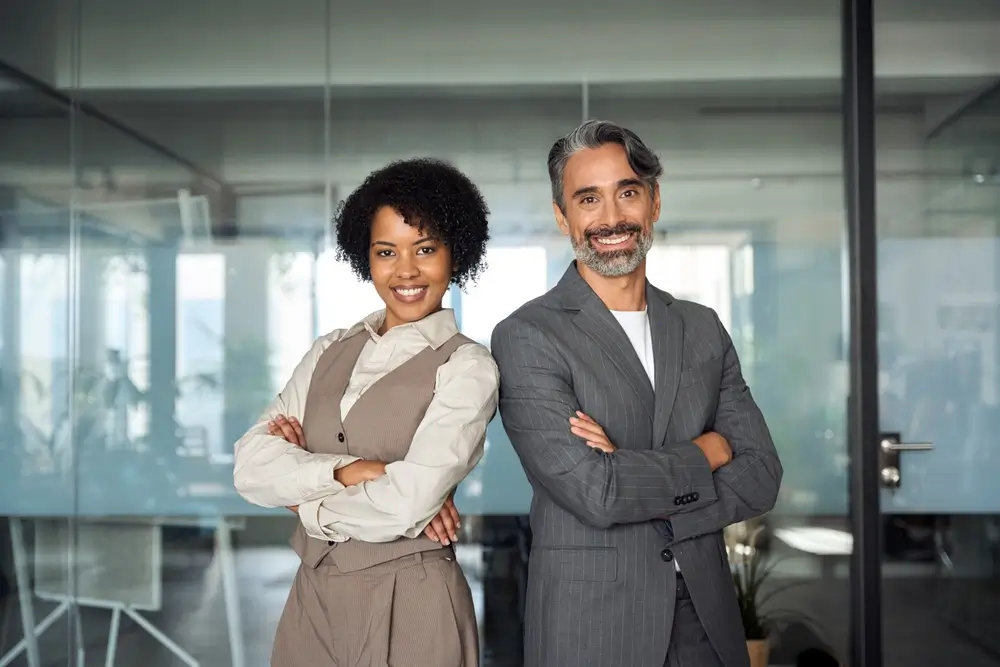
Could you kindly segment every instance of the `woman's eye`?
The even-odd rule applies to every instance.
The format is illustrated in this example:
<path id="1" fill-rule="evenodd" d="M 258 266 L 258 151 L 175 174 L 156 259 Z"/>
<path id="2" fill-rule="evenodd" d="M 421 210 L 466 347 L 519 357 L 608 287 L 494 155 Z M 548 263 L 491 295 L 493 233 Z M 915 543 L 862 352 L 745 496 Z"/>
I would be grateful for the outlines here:
<path id="1" fill-rule="evenodd" d="M 435 250 L 435 249 L 431 247 L 422 247 L 418 249 L 418 254 L 425 254 L 423 255 L 431 254 L 436 251 Z"/>
<path id="2" fill-rule="evenodd" d="M 381 250 L 377 251 L 376 256 L 381 257 L 388 257 L 392 255 L 392 251 L 390 250 Z"/>

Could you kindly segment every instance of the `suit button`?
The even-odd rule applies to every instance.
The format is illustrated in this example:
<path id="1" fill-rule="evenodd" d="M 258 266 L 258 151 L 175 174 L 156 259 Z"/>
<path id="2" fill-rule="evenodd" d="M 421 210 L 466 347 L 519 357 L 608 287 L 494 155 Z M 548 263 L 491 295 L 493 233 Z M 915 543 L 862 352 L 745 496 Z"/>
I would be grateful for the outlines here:
<path id="1" fill-rule="evenodd" d="M 336 543 L 332 540 L 328 540 L 328 546 L 332 546 Z"/>
<path id="2" fill-rule="evenodd" d="M 698 492 L 695 492 L 691 494 L 691 499 L 694 503 L 695 502 L 699 499 L 699 496 Z"/>
<path id="3" fill-rule="evenodd" d="M 683 500 L 682 496 L 678 496 L 674 498 L 674 502 L 675 506 L 678 506 L 682 504 Z"/>
<path id="4" fill-rule="evenodd" d="M 337 436 L 338 441 L 342 443 L 345 441 L 345 437 L 343 433 L 341 431 Z"/>
<path id="5" fill-rule="evenodd" d="M 671 550 L 666 548 L 661 551 L 661 558 L 666 562 L 671 562 L 674 556 Z"/>

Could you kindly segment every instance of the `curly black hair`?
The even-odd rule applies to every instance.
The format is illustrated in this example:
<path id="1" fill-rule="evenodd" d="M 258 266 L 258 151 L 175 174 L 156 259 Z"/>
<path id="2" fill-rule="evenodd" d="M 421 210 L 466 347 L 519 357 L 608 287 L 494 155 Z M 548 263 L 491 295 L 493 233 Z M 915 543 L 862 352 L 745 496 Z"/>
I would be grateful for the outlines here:
<path id="1" fill-rule="evenodd" d="M 410 225 L 417 225 L 422 231 L 439 239 L 449 247 L 455 267 L 452 282 L 461 287 L 476 279 L 485 267 L 486 245 L 489 239 L 488 219 L 489 209 L 480 191 L 467 176 L 447 162 L 429 158 L 416 158 L 393 162 L 369 175 L 340 205 L 334 219 L 338 249 L 338 259 L 347 261 L 356 275 L 364 281 L 371 281 L 370 260 L 371 226 L 376 212 L 385 206 L 391 207 Z"/>

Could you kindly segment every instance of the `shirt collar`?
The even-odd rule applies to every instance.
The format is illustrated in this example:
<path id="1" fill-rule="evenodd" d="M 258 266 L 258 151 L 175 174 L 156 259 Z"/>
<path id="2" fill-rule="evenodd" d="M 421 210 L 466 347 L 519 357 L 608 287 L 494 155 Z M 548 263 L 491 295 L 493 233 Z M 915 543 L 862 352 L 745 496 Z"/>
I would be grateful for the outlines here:
<path id="1" fill-rule="evenodd" d="M 408 330 L 416 330 L 433 349 L 437 349 L 459 332 L 453 309 L 443 309 L 415 322 L 399 325 L 391 330 L 387 335 L 394 335 L 397 331 L 401 334 Z M 378 331 L 385 319 L 385 310 L 383 309 L 372 313 L 345 331 L 339 340 L 344 340 L 355 335 L 363 330 L 367 330 L 374 339 L 379 340 Z"/>

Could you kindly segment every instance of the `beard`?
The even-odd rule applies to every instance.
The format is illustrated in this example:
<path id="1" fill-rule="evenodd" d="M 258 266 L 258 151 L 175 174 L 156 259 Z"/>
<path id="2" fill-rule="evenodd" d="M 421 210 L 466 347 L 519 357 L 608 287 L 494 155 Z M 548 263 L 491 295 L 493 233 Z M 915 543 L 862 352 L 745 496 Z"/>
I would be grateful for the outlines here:
<path id="1" fill-rule="evenodd" d="M 652 233 L 633 223 L 619 222 L 619 224 L 586 230 L 581 237 L 571 237 L 571 243 L 577 260 L 604 277 L 621 277 L 634 272 L 646 257 L 653 243 Z M 636 239 L 635 247 L 627 249 L 601 250 L 595 249 L 593 239 L 618 236 L 632 233 Z"/>

